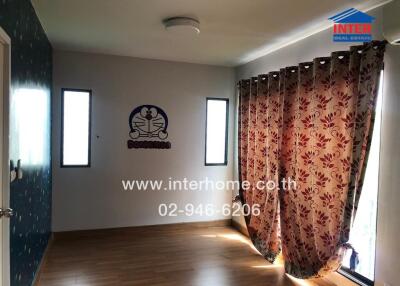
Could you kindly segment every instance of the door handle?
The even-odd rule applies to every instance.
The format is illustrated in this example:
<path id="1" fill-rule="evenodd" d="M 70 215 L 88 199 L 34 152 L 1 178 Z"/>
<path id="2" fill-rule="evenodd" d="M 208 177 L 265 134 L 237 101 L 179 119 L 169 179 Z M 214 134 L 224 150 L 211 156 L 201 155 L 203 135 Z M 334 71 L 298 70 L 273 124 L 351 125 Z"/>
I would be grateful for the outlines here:
<path id="1" fill-rule="evenodd" d="M 9 208 L 3 209 L 4 208 L 0 208 L 0 218 L 4 216 L 4 217 L 9 218 L 13 216 L 14 214 L 13 209 Z"/>

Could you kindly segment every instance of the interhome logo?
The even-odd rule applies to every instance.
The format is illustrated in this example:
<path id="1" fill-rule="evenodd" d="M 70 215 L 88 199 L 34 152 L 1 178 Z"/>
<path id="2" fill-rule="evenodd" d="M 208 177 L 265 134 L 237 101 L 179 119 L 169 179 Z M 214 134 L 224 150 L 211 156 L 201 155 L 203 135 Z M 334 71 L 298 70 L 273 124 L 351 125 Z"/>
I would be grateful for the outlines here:
<path id="1" fill-rule="evenodd" d="M 371 24 L 375 18 L 367 14 L 353 8 L 347 10 L 329 18 L 330 20 L 334 21 L 333 34 L 333 42 L 368 42 L 372 41 L 371 28 Z"/>

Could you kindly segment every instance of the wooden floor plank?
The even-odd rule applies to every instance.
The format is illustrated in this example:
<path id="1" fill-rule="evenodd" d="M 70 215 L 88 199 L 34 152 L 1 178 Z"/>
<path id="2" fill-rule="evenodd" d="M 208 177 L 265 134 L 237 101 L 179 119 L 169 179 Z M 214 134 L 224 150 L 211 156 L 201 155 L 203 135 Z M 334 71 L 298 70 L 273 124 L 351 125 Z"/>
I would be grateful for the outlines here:
<path id="1" fill-rule="evenodd" d="M 107 230 L 95 232 L 83 232 L 78 235 L 70 235 L 56 238 L 49 249 L 47 259 L 43 267 L 38 286 L 62 286 L 71 285 L 90 286 L 127 285 L 176 286 L 275 286 L 336 286 L 324 280 L 305 281 L 297 282 L 285 275 L 282 266 L 268 264 L 252 246 L 249 239 L 230 227 L 197 227 L 181 225 L 182 226 L 134 228 Z"/>

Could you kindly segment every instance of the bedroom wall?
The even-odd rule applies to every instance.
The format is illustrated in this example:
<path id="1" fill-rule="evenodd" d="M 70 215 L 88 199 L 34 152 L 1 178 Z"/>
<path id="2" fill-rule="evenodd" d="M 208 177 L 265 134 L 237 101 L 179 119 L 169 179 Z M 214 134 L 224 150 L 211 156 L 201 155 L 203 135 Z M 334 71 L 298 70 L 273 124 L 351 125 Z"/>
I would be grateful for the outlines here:
<path id="1" fill-rule="evenodd" d="M 11 84 L 10 107 L 10 159 L 15 162 L 20 158 L 22 162 L 23 178 L 10 184 L 10 206 L 14 211 L 15 215 L 10 219 L 10 249 L 11 285 L 31 285 L 49 239 L 51 229 L 51 188 L 50 109 L 52 78 L 52 48 L 29 0 L 2 0 L 0 4 L 0 25 L 11 39 Z"/>
<path id="2" fill-rule="evenodd" d="M 398 172 L 400 168 L 400 154 L 398 146 L 400 139 L 398 129 L 400 102 L 399 98 L 400 86 L 399 80 L 400 74 L 400 47 L 388 45 L 385 57 L 384 86 L 382 118 L 381 147 L 381 152 L 379 181 L 380 185 L 378 203 L 378 222 L 376 258 L 376 285 L 383 286 L 385 282 L 390 286 L 398 285 L 398 273 L 400 273 L 400 259 L 397 254 L 400 250 L 397 238 L 400 231 L 400 211 L 396 203 L 400 201 L 400 194 L 398 190 L 399 181 Z M 313 35 L 305 39 L 285 47 L 249 63 L 236 68 L 236 81 L 273 70 L 278 70 L 282 67 L 294 65 L 304 61 L 309 61 L 316 57 L 326 56 L 334 51 L 347 50 L 350 44 L 332 42 L 332 31 L 329 29 Z M 383 39 L 382 28 L 383 13 L 381 7 L 367 13 L 376 17 L 376 21 L 373 25 L 373 39 Z M 244 219 L 239 216 L 232 219 L 244 226 Z M 337 281 L 337 275 L 333 280 Z"/>
<path id="3" fill-rule="evenodd" d="M 221 191 L 123 191 L 121 180 L 132 179 L 141 179 L 166 180 L 170 177 L 176 179 L 201 180 L 207 177 L 211 180 L 231 180 L 233 172 L 233 116 L 230 116 L 228 162 L 228 166 L 204 166 L 206 97 L 230 98 L 230 114 L 233 115 L 234 95 L 234 69 L 230 68 L 123 57 L 70 52 L 55 51 L 54 56 L 53 146 L 54 157 L 53 164 L 53 231 L 60 231 L 119 227 L 216 220 L 227 218 L 220 214 L 209 217 L 200 215 L 169 217 L 159 217 L 158 206 L 162 203 L 177 203 L 181 209 L 188 203 L 196 205 L 211 203 L 220 207 L 225 203 L 231 204 L 231 192 Z M 92 89 L 92 123 L 91 168 L 60 168 L 60 96 L 61 88 L 79 88 Z M 133 108 L 143 104 L 152 104 L 161 107 L 169 116 L 168 139 L 172 145 L 171 150 L 127 149 L 129 134 L 128 118 Z"/>

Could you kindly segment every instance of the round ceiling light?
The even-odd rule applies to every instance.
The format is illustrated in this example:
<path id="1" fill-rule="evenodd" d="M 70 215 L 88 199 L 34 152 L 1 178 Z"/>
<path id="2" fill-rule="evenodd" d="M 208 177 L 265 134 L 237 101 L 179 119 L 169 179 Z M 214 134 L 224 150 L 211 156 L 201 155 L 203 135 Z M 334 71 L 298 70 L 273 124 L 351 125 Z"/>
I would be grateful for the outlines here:
<path id="1" fill-rule="evenodd" d="M 176 31 L 184 33 L 188 32 L 193 33 L 193 31 L 197 34 L 201 33 L 200 32 L 200 24 L 198 20 L 192 18 L 186 17 L 171 17 L 173 18 L 168 18 L 163 21 L 164 25 L 167 30 Z"/>

